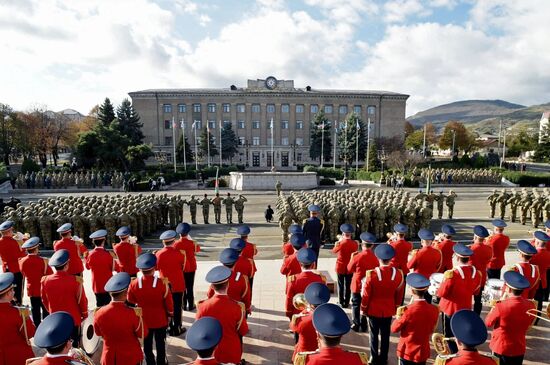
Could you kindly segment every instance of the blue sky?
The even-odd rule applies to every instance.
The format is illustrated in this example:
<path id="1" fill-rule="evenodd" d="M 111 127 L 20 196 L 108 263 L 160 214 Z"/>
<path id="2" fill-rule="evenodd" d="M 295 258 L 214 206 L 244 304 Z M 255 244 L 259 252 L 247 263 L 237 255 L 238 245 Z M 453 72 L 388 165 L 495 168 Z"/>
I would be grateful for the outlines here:
<path id="1" fill-rule="evenodd" d="M 42 104 L 53 110 L 73 108 L 85 113 L 107 96 L 118 103 L 131 91 L 152 88 L 203 87 L 226 87 L 231 84 L 245 85 L 247 79 L 263 78 L 272 74 L 280 79 L 294 79 L 296 87 L 385 90 L 410 94 L 406 115 L 441 104 L 466 99 L 500 99 L 527 105 L 550 102 L 550 49 L 548 45 L 550 30 L 550 1 L 546 0 L 247 0 L 116 0 L 0 0 L 0 46 L 4 53 L 0 60 L 0 101 L 22 111 Z"/>

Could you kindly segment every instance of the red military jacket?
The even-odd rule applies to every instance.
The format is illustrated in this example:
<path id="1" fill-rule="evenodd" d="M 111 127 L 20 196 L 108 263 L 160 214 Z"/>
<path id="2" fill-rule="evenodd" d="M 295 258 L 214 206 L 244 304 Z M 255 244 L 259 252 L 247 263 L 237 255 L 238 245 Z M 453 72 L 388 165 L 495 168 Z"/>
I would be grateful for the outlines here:
<path id="1" fill-rule="evenodd" d="M 326 283 L 326 278 L 319 272 L 315 270 L 305 270 L 297 275 L 289 276 L 287 278 L 287 289 L 285 307 L 286 317 L 291 318 L 293 314 L 297 314 L 301 312 L 293 307 L 293 297 L 297 294 L 304 293 L 308 285 L 315 282 Z"/>
<path id="2" fill-rule="evenodd" d="M 222 363 L 240 363 L 242 356 L 242 337 L 248 333 L 248 327 L 244 305 L 232 299 L 227 295 L 215 294 L 213 297 L 199 302 L 196 315 L 196 319 L 208 316 L 216 318 L 222 325 L 223 336 L 214 353 L 215 359 Z"/>
<path id="3" fill-rule="evenodd" d="M 16 273 L 20 271 L 18 260 L 26 255 L 24 251 L 20 247 L 17 241 L 12 237 L 2 236 L 4 237 L 0 237 L 0 256 L 2 260 L 2 264 L 3 272 L 9 272 Z"/>
<path id="4" fill-rule="evenodd" d="M 148 329 L 156 329 L 168 326 L 168 317 L 172 317 L 174 310 L 173 299 L 169 287 L 167 279 L 161 279 L 159 274 L 156 271 L 155 274 L 144 276 L 138 273 L 138 277 L 131 282 L 128 291 L 128 301 L 136 305 L 142 309 L 143 319 L 145 324 Z"/>
<path id="5" fill-rule="evenodd" d="M 379 266 L 379 262 L 371 249 L 366 250 L 361 252 L 357 252 L 353 253 L 350 261 L 347 268 L 349 272 L 353 274 L 351 285 L 351 293 L 361 293 L 362 281 L 365 277 L 367 271 L 374 269 Z"/>
<path id="6" fill-rule="evenodd" d="M 505 252 L 508 247 L 510 243 L 510 239 L 507 235 L 499 233 L 495 233 L 487 239 L 487 244 L 492 248 L 493 252 L 492 257 L 487 266 L 487 268 L 492 269 L 501 269 L 505 264 Z"/>
<path id="7" fill-rule="evenodd" d="M 533 264 L 538 266 L 541 279 L 541 284 L 542 288 L 548 288 L 547 278 L 547 274 L 546 276 L 547 271 L 550 267 L 550 251 L 546 248 L 537 248 L 538 253 L 533 256 L 530 262 Z"/>
<path id="8" fill-rule="evenodd" d="M 412 304 L 406 306 L 403 315 L 392 323 L 391 328 L 391 332 L 400 332 L 400 338 L 397 347 L 397 357 L 414 362 L 426 362 L 430 357 L 430 338 L 438 322 L 439 310 L 437 306 L 428 303 L 423 299 L 415 299 Z"/>
<path id="9" fill-rule="evenodd" d="M 197 266 L 195 254 L 200 252 L 200 246 L 186 236 L 176 241 L 173 245 L 177 250 L 184 251 L 186 255 L 186 264 L 184 272 L 196 272 Z"/>
<path id="10" fill-rule="evenodd" d="M 312 321 L 312 310 L 309 308 L 305 308 L 301 313 L 293 315 L 290 325 L 290 330 L 299 335 L 298 341 L 295 346 L 292 358 L 293 361 L 295 357 L 299 352 L 307 352 L 316 351 L 318 347 L 317 337 L 317 333 Z"/>
<path id="11" fill-rule="evenodd" d="M 533 299 L 536 293 L 540 280 L 540 275 L 538 266 L 532 264 L 528 262 L 521 262 L 514 265 L 511 269 L 520 273 L 529 281 L 530 285 L 529 289 L 523 290 L 522 297 L 526 299 Z"/>
<path id="12" fill-rule="evenodd" d="M 294 253 L 295 251 L 294 247 L 292 245 L 290 242 L 285 242 L 284 244 L 283 242 L 282 251 L 284 257 L 285 257 Z"/>
<path id="13" fill-rule="evenodd" d="M 92 286 L 94 293 L 106 293 L 104 288 L 106 283 L 112 276 L 115 269 L 115 261 L 112 254 L 102 247 L 97 247 L 92 250 L 86 258 L 86 269 L 91 270 L 92 278 Z"/>
<path id="14" fill-rule="evenodd" d="M 414 254 L 407 264 L 407 268 L 413 270 L 413 272 L 421 274 L 428 279 L 434 273 L 438 272 L 441 266 L 442 262 L 442 253 L 437 249 L 431 246 L 427 246 L 420 249 Z"/>
<path id="15" fill-rule="evenodd" d="M 113 246 L 114 251 L 116 254 L 120 273 L 121 272 L 125 272 L 131 275 L 136 275 L 139 270 L 136 267 L 136 260 L 139 255 L 142 251 L 141 247 L 137 244 L 133 244 L 128 241 L 121 241 Z"/>
<path id="16" fill-rule="evenodd" d="M 41 295 L 43 304 L 50 314 L 59 311 L 65 311 L 71 314 L 76 326 L 80 326 L 83 319 L 88 316 L 88 301 L 82 283 L 82 279 L 69 274 L 63 270 L 47 276 L 42 278 L 41 287 Z"/>
<path id="17" fill-rule="evenodd" d="M 280 271 L 281 274 L 287 276 L 299 274 L 302 270 L 301 271 L 301 266 L 298 260 L 297 261 L 296 253 L 294 250 L 293 253 L 287 256 L 283 259 L 283 262 Z"/>
<path id="18" fill-rule="evenodd" d="M 404 277 L 402 271 L 391 266 L 384 265 L 366 272 L 366 279 L 361 302 L 361 311 L 365 314 L 369 316 L 385 318 L 392 317 L 396 312 L 397 305 L 401 303 L 403 293 L 402 288 L 404 284 Z"/>
<path id="19" fill-rule="evenodd" d="M 141 362 L 144 358 L 140 343 L 139 341 L 147 336 L 148 330 L 141 316 L 141 308 L 130 308 L 123 302 L 112 302 L 96 310 L 93 325 L 96 335 L 103 337 L 104 342 L 101 360 L 101 365 L 137 364 Z"/>
<path id="20" fill-rule="evenodd" d="M 157 259 L 157 267 L 162 278 L 168 278 L 172 292 L 176 293 L 185 292 L 185 284 L 183 276 L 183 272 L 186 264 L 186 259 L 185 252 L 180 251 L 172 246 L 167 246 L 155 253 Z"/>
<path id="21" fill-rule="evenodd" d="M 255 265 L 253 260 L 245 257 L 241 255 L 238 259 L 233 268 L 233 271 L 240 272 L 249 278 L 253 278 L 255 271 Z"/>
<path id="22" fill-rule="evenodd" d="M 358 244 L 355 240 L 351 239 L 344 239 L 336 243 L 332 250 L 333 253 L 337 253 L 337 256 L 335 270 L 337 274 L 348 274 L 353 273 L 348 271 L 347 267 L 353 253 L 358 251 Z"/>
<path id="23" fill-rule="evenodd" d="M 251 294 L 248 277 L 239 272 L 233 271 L 228 281 L 227 295 L 232 299 L 238 302 L 242 302 L 245 306 L 247 313 L 250 313 L 251 303 Z M 207 297 L 210 298 L 215 295 L 214 289 L 211 285 L 207 293 Z"/>
<path id="24" fill-rule="evenodd" d="M 69 253 L 69 263 L 68 274 L 74 275 L 81 274 L 84 270 L 84 266 L 82 260 L 86 255 L 88 251 L 85 245 L 80 242 L 76 242 L 71 238 L 63 238 L 54 242 L 54 251 L 57 251 L 63 249 L 67 250 Z"/>
<path id="25" fill-rule="evenodd" d="M 335 347 L 324 347 L 313 353 L 301 353 L 296 356 L 294 360 L 294 365 L 331 365 L 335 364 L 356 365 L 364 365 L 368 364 L 368 359 L 366 354 L 364 353 L 353 352 L 344 350 L 339 346 Z"/>
<path id="26" fill-rule="evenodd" d="M 526 333 L 533 323 L 536 318 L 526 313 L 528 310 L 532 310 L 536 308 L 534 302 L 521 297 L 512 297 L 496 303 L 487 316 L 485 320 L 487 327 L 494 327 L 490 343 L 490 347 L 493 352 L 501 355 L 510 356 L 520 356 L 525 354 L 526 350 Z"/>
<path id="27" fill-rule="evenodd" d="M 452 270 L 449 270 L 445 272 L 443 281 L 438 289 L 436 294 L 440 299 L 439 306 L 442 312 L 449 316 L 460 310 L 465 309 L 471 310 L 473 296 L 480 288 L 482 275 L 475 267 L 468 265 L 463 266 L 458 266 Z"/>
<path id="28" fill-rule="evenodd" d="M 484 244 L 476 243 L 470 246 L 474 254 L 470 258 L 469 263 L 475 267 L 482 275 L 481 288 L 484 288 L 487 278 L 487 274 L 486 270 L 487 266 L 493 255 L 491 246 Z"/>
<path id="29" fill-rule="evenodd" d="M 435 248 L 441 251 L 442 257 L 442 264 L 439 270 L 442 273 L 453 268 L 453 264 L 452 259 L 454 253 L 453 248 L 456 242 L 448 239 L 445 239 L 440 242 L 436 243 Z"/>
<path id="30" fill-rule="evenodd" d="M 49 357 L 45 356 L 36 360 L 28 360 L 31 361 L 27 364 L 29 365 L 68 365 L 75 361 L 74 357 L 66 355 L 62 356 L 56 357 Z"/>
<path id="31" fill-rule="evenodd" d="M 391 262 L 392 266 L 402 270 L 404 272 L 408 272 L 407 265 L 408 258 L 409 252 L 413 249 L 413 245 L 408 241 L 404 239 L 394 240 L 388 243 L 393 247 L 395 251 L 395 255 Z"/>
<path id="32" fill-rule="evenodd" d="M 245 240 L 246 244 L 241 253 L 241 255 L 247 258 L 252 259 L 253 259 L 256 254 L 257 256 L 257 250 L 256 245 L 252 243 L 247 240 Z"/>
<path id="33" fill-rule="evenodd" d="M 0 365 L 24 365 L 26 359 L 34 357 L 31 345 L 27 340 L 33 337 L 35 332 L 35 327 L 30 317 L 29 309 L 23 308 L 18 308 L 13 306 L 9 303 L 0 303 Z"/>
<path id="34" fill-rule="evenodd" d="M 40 257 L 36 254 L 30 254 L 19 259 L 19 268 L 26 280 L 27 295 L 30 297 L 41 297 L 41 281 L 43 276 L 53 274 L 53 271 L 48 264 L 48 259 Z"/>
<path id="35" fill-rule="evenodd" d="M 498 364 L 497 359 L 491 356 L 487 355 L 481 354 L 476 350 L 463 350 L 459 350 L 457 354 L 443 362 L 444 364 L 449 365 L 494 365 Z"/>

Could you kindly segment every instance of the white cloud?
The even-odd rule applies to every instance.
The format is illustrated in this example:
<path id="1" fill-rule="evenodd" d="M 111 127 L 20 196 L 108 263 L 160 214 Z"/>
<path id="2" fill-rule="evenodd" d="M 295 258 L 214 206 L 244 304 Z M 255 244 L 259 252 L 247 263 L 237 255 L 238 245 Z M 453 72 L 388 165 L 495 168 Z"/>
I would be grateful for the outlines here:
<path id="1" fill-rule="evenodd" d="M 459 0 L 429 0 L 429 6 L 434 7 L 446 7 L 444 8 L 452 9 L 458 4 Z"/>
<path id="2" fill-rule="evenodd" d="M 212 19 L 207 15 L 205 14 L 203 14 L 199 16 L 199 24 L 204 27 L 208 25 L 208 23 L 210 23 Z"/>
<path id="3" fill-rule="evenodd" d="M 391 0 L 384 3 L 384 20 L 389 23 L 395 23 L 404 22 L 408 17 L 413 16 L 418 16 L 422 17 L 425 16 L 430 15 L 431 11 L 424 6 L 420 0 Z"/>

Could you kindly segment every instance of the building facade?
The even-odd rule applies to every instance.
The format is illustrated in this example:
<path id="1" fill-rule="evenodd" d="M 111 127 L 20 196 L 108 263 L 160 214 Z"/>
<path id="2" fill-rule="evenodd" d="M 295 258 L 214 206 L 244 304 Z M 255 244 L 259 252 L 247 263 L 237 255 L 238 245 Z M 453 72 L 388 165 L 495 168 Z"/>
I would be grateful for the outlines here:
<path id="1" fill-rule="evenodd" d="M 133 105 L 141 118 L 146 143 L 151 143 L 155 152 L 164 154 L 168 161 L 172 161 L 173 149 L 184 133 L 193 151 L 195 147 L 195 135 L 199 138 L 201 129 L 208 126 L 217 146 L 220 139 L 220 126 L 230 123 L 239 140 L 239 151 L 231 162 L 244 165 L 252 169 L 267 169 L 273 165 L 279 169 L 292 169 L 299 165 L 319 163 L 309 158 L 310 136 L 310 124 L 317 112 L 323 110 L 328 120 L 337 125 L 343 122 L 349 113 L 354 112 L 366 123 L 370 119 L 370 138 L 404 136 L 405 111 L 408 95 L 383 91 L 349 90 L 322 90 L 309 87 L 295 89 L 293 80 L 278 80 L 271 76 L 265 79 L 248 80 L 247 87 L 232 86 L 226 89 L 155 89 L 129 92 Z M 219 164 L 219 155 L 210 159 L 213 164 Z M 332 137 L 334 143 L 334 128 L 330 128 Z"/>

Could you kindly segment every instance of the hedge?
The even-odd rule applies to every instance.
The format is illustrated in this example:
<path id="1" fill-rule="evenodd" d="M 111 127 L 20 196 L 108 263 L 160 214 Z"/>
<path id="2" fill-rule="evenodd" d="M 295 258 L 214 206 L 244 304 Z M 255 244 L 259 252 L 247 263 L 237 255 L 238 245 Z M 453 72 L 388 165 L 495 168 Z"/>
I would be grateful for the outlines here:
<path id="1" fill-rule="evenodd" d="M 332 186 L 336 185 L 336 183 L 334 179 L 326 178 L 324 178 L 319 181 L 319 185 L 324 186 Z"/>
<path id="2" fill-rule="evenodd" d="M 503 176 L 512 183 L 517 184 L 522 187 L 536 187 L 540 185 L 550 186 L 550 173 L 539 173 L 529 172 L 507 171 L 503 171 Z"/>
<path id="3" fill-rule="evenodd" d="M 218 179 L 219 183 L 219 187 L 228 187 L 228 184 L 226 180 L 221 178 Z M 208 180 L 206 187 L 213 188 L 215 187 L 215 179 Z"/>

